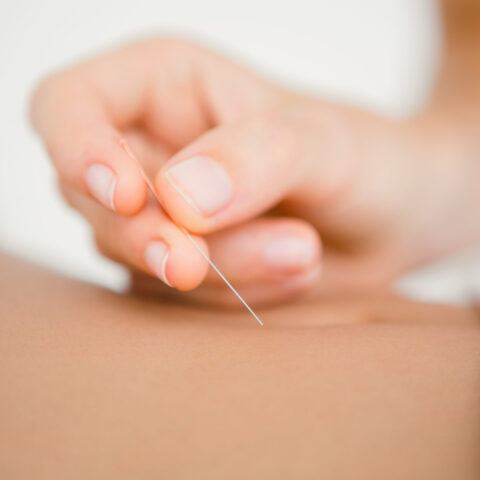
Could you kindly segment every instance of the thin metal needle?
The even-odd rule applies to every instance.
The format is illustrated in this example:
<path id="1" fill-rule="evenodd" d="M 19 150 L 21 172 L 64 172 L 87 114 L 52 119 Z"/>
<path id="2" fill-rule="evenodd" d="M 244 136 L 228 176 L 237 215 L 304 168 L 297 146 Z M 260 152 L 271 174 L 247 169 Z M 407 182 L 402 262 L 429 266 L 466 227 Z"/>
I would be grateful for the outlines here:
<path id="1" fill-rule="evenodd" d="M 125 151 L 136 163 L 150 191 L 164 212 L 179 228 L 189 240 L 196 249 L 203 257 L 241 302 L 258 323 L 259 325 L 263 327 L 263 323 L 257 315 L 233 286 L 222 273 L 191 235 L 184 227 L 177 224 L 165 211 L 162 206 L 159 198 L 152 183 L 146 174 L 144 170 L 124 139 L 120 139 L 120 145 Z"/>
<path id="2" fill-rule="evenodd" d="M 261 326 L 263 326 L 263 323 L 257 315 L 232 285 L 203 250 L 185 228 L 180 227 L 185 235 L 191 242 L 197 250 L 204 258 L 231 290 L 243 304 L 247 310 L 248 310 Z"/>

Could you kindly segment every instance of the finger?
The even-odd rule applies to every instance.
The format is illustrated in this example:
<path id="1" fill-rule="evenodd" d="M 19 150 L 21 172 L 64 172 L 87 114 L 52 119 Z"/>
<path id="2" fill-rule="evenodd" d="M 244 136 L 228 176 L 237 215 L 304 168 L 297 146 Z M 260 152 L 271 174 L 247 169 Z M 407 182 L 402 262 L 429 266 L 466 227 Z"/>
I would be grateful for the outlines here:
<path id="1" fill-rule="evenodd" d="M 32 97 L 31 114 L 33 124 L 43 138 L 62 180 L 80 192 L 91 196 L 108 208 L 127 215 L 137 212 L 143 205 L 146 195 L 146 187 L 137 166 L 120 145 L 123 131 L 133 125 L 143 122 L 154 125 L 156 121 L 155 115 L 150 112 L 153 104 L 164 112 L 164 105 L 156 105 L 168 94 L 176 93 L 177 111 L 182 111 L 182 119 L 188 118 L 189 122 L 182 122 L 182 126 L 190 135 L 199 133 L 207 126 L 199 119 L 200 113 L 199 102 L 194 100 L 187 90 L 194 91 L 188 81 L 181 92 L 173 91 L 176 74 L 172 67 L 163 69 L 164 81 L 158 84 L 159 93 L 151 93 L 152 98 L 147 98 L 156 77 L 151 66 L 157 63 L 166 68 L 172 47 L 166 42 L 151 41 L 135 44 L 84 63 L 46 79 L 39 86 Z M 172 100 L 167 104 L 169 113 L 173 111 Z"/>
<path id="2" fill-rule="evenodd" d="M 205 260 L 175 224 L 168 218 L 155 201 L 148 202 L 138 214 L 132 217 L 122 217 L 102 208 L 92 200 L 79 194 L 73 190 L 63 186 L 63 193 L 71 205 L 82 213 L 93 227 L 97 245 L 102 254 L 114 260 L 141 270 L 160 279 L 167 285 L 182 290 L 191 290 L 200 284 L 206 276 L 208 264 Z M 208 248 L 203 239 L 195 237 L 196 241 L 208 255 Z"/>
<path id="3" fill-rule="evenodd" d="M 145 186 L 136 167 L 119 145 L 123 129 L 140 124 L 176 151 L 216 123 L 228 120 L 267 101 L 269 88 L 242 69 L 214 54 L 185 42 L 171 39 L 154 39 L 135 44 L 84 63 L 47 79 L 36 90 L 32 98 L 31 113 L 33 124 L 43 138 L 63 181 L 69 183 L 80 192 L 89 194 L 106 206 L 124 214 L 132 214 L 140 209 L 145 199 Z"/>
<path id="4" fill-rule="evenodd" d="M 315 229 L 307 223 L 300 220 L 287 218 L 268 218 L 264 217 L 249 222 L 214 234 L 207 237 L 207 241 L 212 259 L 226 277 L 236 286 L 248 284 L 265 283 L 280 284 L 304 275 L 310 271 L 319 268 L 321 260 L 321 246 L 319 237 Z M 214 271 L 210 270 L 205 281 L 210 284 L 219 284 L 224 283 Z"/>
<path id="5" fill-rule="evenodd" d="M 148 179 L 153 179 L 159 168 L 171 158 L 172 152 L 167 146 L 143 129 L 134 128 L 127 130 L 124 134 L 126 149 L 128 154 L 136 164 L 140 164 Z"/>
<path id="6" fill-rule="evenodd" d="M 321 280 L 321 245 L 316 231 L 306 223 L 295 219 L 281 218 L 263 218 L 211 235 L 207 239 L 212 259 L 229 281 L 241 294 L 247 302 L 253 305 L 263 305 L 276 303 L 297 297 L 310 289 Z M 156 295 L 173 297 L 183 301 L 189 301 L 228 307 L 241 306 L 235 296 L 216 273 L 210 269 L 204 282 L 186 297 L 177 294 L 163 287 L 152 279 L 140 274 L 133 274 L 133 288 Z"/>
<path id="7" fill-rule="evenodd" d="M 276 115 L 267 115 L 219 127 L 206 133 L 176 155 L 162 167 L 156 178 L 156 187 L 162 203 L 172 217 L 179 223 L 196 232 L 203 233 L 214 231 L 256 216 L 272 207 L 300 185 L 308 175 L 310 168 L 310 161 L 307 157 L 300 155 L 298 128 Z"/>
<path id="8" fill-rule="evenodd" d="M 133 214 L 141 208 L 146 198 L 146 187 L 137 166 L 132 161 L 121 146 L 122 135 L 106 104 L 106 98 L 89 82 L 90 67 L 85 67 L 57 76 L 44 82 L 36 91 L 32 100 L 32 121 L 44 140 L 50 155 L 62 181 L 84 194 L 91 196 L 106 207 L 125 215 Z"/>

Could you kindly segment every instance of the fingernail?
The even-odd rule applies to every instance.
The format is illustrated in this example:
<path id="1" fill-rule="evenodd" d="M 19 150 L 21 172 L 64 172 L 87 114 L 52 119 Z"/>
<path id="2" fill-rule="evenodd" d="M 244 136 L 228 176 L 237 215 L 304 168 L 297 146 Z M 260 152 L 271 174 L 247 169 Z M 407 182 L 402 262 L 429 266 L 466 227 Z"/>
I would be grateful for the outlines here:
<path id="1" fill-rule="evenodd" d="M 268 267 L 288 273 L 303 270 L 311 266 L 314 260 L 315 254 L 314 246 L 308 240 L 294 236 L 288 236 L 284 235 L 273 238 L 265 245 L 263 252 L 263 261 Z"/>
<path id="2" fill-rule="evenodd" d="M 168 180 L 181 196 L 198 212 L 206 216 L 212 215 L 216 213 L 224 207 L 232 200 L 233 194 L 233 187 L 232 182 L 225 170 L 217 163 L 213 160 L 206 157 L 198 156 L 183 161 L 176 164 L 167 171 L 165 175 Z"/>
<path id="3" fill-rule="evenodd" d="M 166 267 L 169 255 L 169 248 L 164 242 L 160 241 L 154 241 L 149 244 L 144 253 L 145 261 L 150 270 L 159 278 L 166 284 L 171 287 L 172 286 L 169 282 L 166 275 Z"/>
<path id="4" fill-rule="evenodd" d="M 94 164 L 87 169 L 86 176 L 86 183 L 91 194 L 104 205 L 115 211 L 114 197 L 116 184 L 116 177 L 112 170 L 104 165 L 100 164 Z"/>

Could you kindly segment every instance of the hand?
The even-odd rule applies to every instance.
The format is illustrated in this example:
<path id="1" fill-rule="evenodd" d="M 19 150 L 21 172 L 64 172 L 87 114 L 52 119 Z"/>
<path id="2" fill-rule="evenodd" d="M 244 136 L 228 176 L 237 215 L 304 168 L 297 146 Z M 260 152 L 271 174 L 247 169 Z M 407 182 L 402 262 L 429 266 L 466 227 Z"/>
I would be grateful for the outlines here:
<path id="1" fill-rule="evenodd" d="M 451 188 L 453 166 L 434 150 L 423 132 L 429 129 L 419 119 L 416 123 L 388 120 L 365 112 L 304 96 L 273 85 L 212 52 L 178 39 L 155 39 L 138 43 L 82 64 L 48 78 L 37 88 L 32 101 L 32 121 L 44 140 L 56 168 L 63 196 L 91 223 L 100 252 L 130 267 L 137 285 L 165 293 L 166 284 L 185 291 L 202 285 L 190 294 L 193 299 L 225 304 L 237 301 L 181 232 L 180 225 L 195 233 L 198 242 L 249 303 L 255 304 L 283 300 L 308 290 L 315 294 L 348 289 L 362 289 L 380 286 L 410 266 L 449 247 L 440 208 L 443 194 Z M 148 198 L 146 186 L 135 160 L 122 146 L 122 138 L 152 178 L 164 210 Z"/>

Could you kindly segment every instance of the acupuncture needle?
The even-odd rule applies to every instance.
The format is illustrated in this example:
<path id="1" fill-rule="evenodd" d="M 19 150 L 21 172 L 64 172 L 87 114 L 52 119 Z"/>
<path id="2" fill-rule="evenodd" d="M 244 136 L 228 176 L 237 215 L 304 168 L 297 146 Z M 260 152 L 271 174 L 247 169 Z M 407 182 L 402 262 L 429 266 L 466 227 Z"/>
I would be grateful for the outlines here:
<path id="1" fill-rule="evenodd" d="M 259 325 L 263 327 L 263 322 L 228 280 L 187 230 L 182 226 L 177 224 L 162 207 L 161 202 L 151 181 L 143 168 L 124 139 L 120 139 L 120 144 L 123 149 L 131 159 L 135 161 L 144 180 L 149 190 L 164 212 L 169 218 L 184 234 L 194 247 L 202 256 L 206 260 L 210 266 L 224 282 L 240 301 L 247 310 L 255 319 Z"/>

